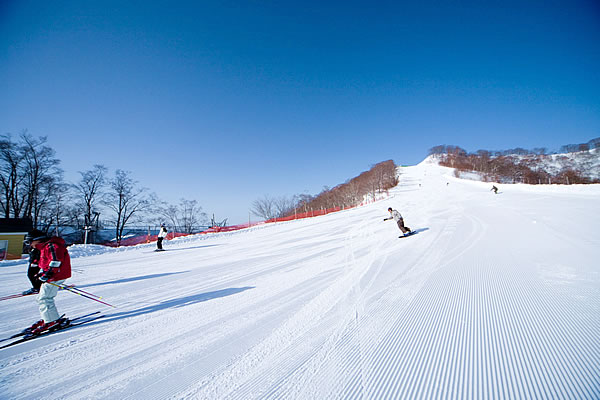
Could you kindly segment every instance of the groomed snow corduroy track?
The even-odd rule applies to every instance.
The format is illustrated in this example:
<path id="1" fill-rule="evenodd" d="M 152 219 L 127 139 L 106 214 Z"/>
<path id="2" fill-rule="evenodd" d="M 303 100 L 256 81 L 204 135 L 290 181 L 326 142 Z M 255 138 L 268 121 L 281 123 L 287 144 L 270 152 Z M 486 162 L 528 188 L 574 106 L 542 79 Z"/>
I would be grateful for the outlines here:
<path id="1" fill-rule="evenodd" d="M 425 162 L 416 167 L 401 168 L 401 182 L 386 201 L 322 217 L 258 227 L 247 231 L 169 241 L 166 252 L 154 254 L 152 245 L 88 255 L 90 249 L 72 248 L 74 273 L 70 282 L 119 306 L 112 310 L 62 291 L 57 298 L 58 311 L 74 316 L 101 308 L 107 315 L 103 320 L 0 351 L 0 398 L 214 399 L 447 398 L 563 398 L 600 399 L 600 240 L 595 228 L 600 224 L 600 185 L 559 187 L 501 186 L 497 196 L 490 192 L 491 184 L 454 179 L 450 170 Z M 32 296 L 0 302 L 0 333 L 5 337 L 37 319 L 37 307 Z M 27 289 L 26 263 L 0 263 L 0 296 Z M 394 221 L 383 221 L 388 205 L 399 209 L 416 235 L 401 239 Z"/>

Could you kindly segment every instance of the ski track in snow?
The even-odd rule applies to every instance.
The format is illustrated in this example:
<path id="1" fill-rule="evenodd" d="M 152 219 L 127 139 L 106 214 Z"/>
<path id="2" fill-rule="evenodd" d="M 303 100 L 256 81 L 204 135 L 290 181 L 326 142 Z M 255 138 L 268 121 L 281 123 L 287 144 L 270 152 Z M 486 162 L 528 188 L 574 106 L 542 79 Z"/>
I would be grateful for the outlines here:
<path id="1" fill-rule="evenodd" d="M 183 238 L 165 243 L 166 253 L 152 253 L 153 245 L 112 250 L 76 248 L 71 282 L 119 307 L 114 310 L 62 291 L 57 298 L 58 311 L 74 316 L 101 309 L 107 317 L 77 328 L 0 350 L 0 399 L 355 399 L 420 398 L 461 399 L 600 398 L 600 307 L 600 239 L 594 231 L 599 222 L 600 186 L 501 186 L 502 195 L 490 194 L 488 184 L 453 178 L 451 170 L 425 162 L 415 167 L 401 168 L 400 184 L 385 201 L 321 217 L 261 226 L 237 232 Z M 32 297 L 0 302 L 0 333 L 6 337 L 37 319 L 37 305 Z M 27 288 L 26 264 L 11 262 L 0 265 L 0 296 Z M 398 208 L 417 235 L 402 239 L 394 221 L 383 222 L 388 205 Z"/>

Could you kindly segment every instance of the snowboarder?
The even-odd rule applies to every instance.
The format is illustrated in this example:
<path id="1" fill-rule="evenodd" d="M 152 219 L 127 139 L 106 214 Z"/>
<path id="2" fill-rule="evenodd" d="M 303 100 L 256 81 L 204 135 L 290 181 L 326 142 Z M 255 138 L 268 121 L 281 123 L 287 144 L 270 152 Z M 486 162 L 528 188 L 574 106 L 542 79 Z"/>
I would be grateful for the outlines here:
<path id="1" fill-rule="evenodd" d="M 61 318 L 57 310 L 54 300 L 59 288 L 57 285 L 61 284 L 67 279 L 71 277 L 71 272 L 70 257 L 63 239 L 58 237 L 50 237 L 40 230 L 34 229 L 29 234 L 31 241 L 31 247 L 39 250 L 39 267 L 40 271 L 36 277 L 42 282 L 39 292 L 38 299 L 39 308 L 42 319 L 31 326 L 28 330 L 30 335 L 37 335 L 49 330 L 57 330 L 68 326 L 70 322 L 68 318 Z"/>
<path id="2" fill-rule="evenodd" d="M 390 207 L 389 206 L 388 210 L 390 214 L 390 217 L 386 218 L 384 218 L 384 221 L 388 220 L 393 219 L 396 221 L 399 228 L 405 235 L 409 234 L 412 232 L 410 228 L 406 227 L 405 227 L 402 215 L 396 210 L 394 210 Z"/>
<path id="3" fill-rule="evenodd" d="M 167 227 L 166 229 L 164 222 L 161 226 L 158 236 L 157 243 L 157 251 L 161 251 L 163 250 L 162 243 L 164 239 L 167 235 L 168 234 Z"/>
<path id="4" fill-rule="evenodd" d="M 35 294 L 39 293 L 40 288 L 42 283 L 37 276 L 40 270 L 39 265 L 40 251 L 37 249 L 31 246 L 31 241 L 32 237 L 28 234 L 27 234 L 24 241 L 25 245 L 29 248 L 29 262 L 28 271 L 27 275 L 33 287 L 27 290 L 22 293 L 24 295 L 28 295 Z"/>
<path id="5" fill-rule="evenodd" d="M 491 190 L 492 192 L 493 190 L 496 195 L 498 193 L 498 189 L 494 184 Z"/>

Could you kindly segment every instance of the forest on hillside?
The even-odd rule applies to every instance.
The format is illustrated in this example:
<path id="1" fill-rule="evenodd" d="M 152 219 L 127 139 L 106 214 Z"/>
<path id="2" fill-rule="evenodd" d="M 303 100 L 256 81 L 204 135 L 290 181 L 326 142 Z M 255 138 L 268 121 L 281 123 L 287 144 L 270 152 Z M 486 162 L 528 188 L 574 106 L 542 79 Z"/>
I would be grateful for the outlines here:
<path id="1" fill-rule="evenodd" d="M 435 156 L 441 165 L 454 168 L 457 176 L 464 172 L 476 172 L 486 181 L 507 183 L 546 184 L 581 184 L 600 183 L 600 138 L 595 138 L 586 143 L 565 145 L 561 147 L 560 153 L 552 153 L 548 154 L 546 148 L 537 148 L 530 150 L 520 148 L 498 151 L 479 150 L 473 153 L 468 152 L 459 146 L 449 145 L 439 145 L 430 149 L 429 154 Z"/>
<path id="2" fill-rule="evenodd" d="M 253 202 L 252 213 L 266 220 L 291 216 L 316 210 L 325 210 L 335 208 L 344 209 L 354 207 L 364 202 L 374 200 L 380 195 L 398 184 L 397 167 L 393 160 L 388 160 L 373 165 L 370 169 L 347 181 L 332 188 L 325 186 L 318 195 L 301 194 L 290 197 L 283 196 L 277 197 L 266 196 Z"/>

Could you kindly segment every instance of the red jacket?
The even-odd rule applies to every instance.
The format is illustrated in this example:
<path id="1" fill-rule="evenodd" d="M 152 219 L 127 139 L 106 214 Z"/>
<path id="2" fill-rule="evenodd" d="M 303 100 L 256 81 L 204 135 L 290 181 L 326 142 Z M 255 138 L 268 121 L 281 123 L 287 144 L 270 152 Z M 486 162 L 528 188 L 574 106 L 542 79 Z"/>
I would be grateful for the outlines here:
<path id="1" fill-rule="evenodd" d="M 60 265 L 58 268 L 54 268 L 54 273 L 48 281 L 51 282 L 66 279 L 71 277 L 71 270 L 70 257 L 63 239 L 58 237 L 52 237 L 51 239 L 45 242 L 37 244 L 36 247 L 40 252 L 39 266 L 42 271 L 47 271 L 51 268 L 49 264 L 53 261 L 60 261 Z"/>

